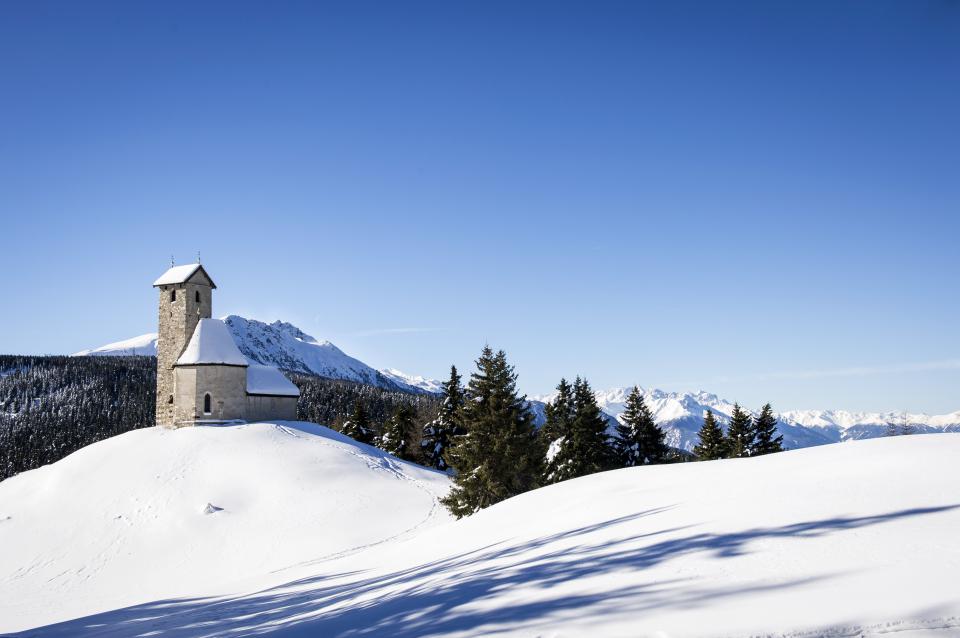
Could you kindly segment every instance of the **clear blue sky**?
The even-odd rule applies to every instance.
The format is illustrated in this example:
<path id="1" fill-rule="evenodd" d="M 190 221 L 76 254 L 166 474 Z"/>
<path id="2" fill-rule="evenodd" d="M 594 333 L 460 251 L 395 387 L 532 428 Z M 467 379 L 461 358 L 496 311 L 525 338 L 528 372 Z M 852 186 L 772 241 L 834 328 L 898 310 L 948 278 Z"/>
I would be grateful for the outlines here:
<path id="1" fill-rule="evenodd" d="M 769 399 L 777 409 L 828 408 L 946 412 L 960 407 L 960 3 L 947 1 L 892 2 L 272 3 L 2 3 L 0 11 L 0 201 L 3 271 L 0 353 L 64 353 L 156 330 L 154 280 L 174 255 L 181 264 L 200 252 L 218 284 L 214 313 L 287 320 L 372 365 L 442 377 L 451 363 L 468 369 L 485 342 L 507 351 L 527 393 L 547 392 L 561 376 L 585 375 L 597 388 L 636 383 L 670 390 L 705 389 L 756 407 Z"/>

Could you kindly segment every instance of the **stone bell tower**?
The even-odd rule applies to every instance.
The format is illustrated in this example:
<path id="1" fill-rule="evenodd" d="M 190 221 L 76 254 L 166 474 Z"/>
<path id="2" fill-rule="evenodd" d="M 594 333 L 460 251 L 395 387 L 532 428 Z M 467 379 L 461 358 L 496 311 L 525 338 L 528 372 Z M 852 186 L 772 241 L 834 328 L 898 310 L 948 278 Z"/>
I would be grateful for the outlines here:
<path id="1" fill-rule="evenodd" d="M 156 426 L 174 427 L 174 406 L 175 384 L 174 365 L 185 349 L 193 334 L 200 319 L 207 319 L 212 317 L 212 291 L 216 286 L 205 270 L 199 263 L 171 267 L 152 284 L 159 289 L 157 363 Z"/>

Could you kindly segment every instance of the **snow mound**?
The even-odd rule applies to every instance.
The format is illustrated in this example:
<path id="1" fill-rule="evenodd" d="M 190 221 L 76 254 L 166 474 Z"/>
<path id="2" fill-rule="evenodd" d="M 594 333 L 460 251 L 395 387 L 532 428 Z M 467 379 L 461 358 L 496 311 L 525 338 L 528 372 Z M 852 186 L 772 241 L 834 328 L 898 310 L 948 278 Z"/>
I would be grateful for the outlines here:
<path id="1" fill-rule="evenodd" d="M 955 585 L 960 563 L 960 468 L 960 434 L 939 434 L 920 437 L 899 437 L 817 447 L 758 458 L 627 469 L 589 476 L 530 492 L 459 521 L 430 526 L 360 550 L 313 560 L 330 531 L 281 529 L 238 552 L 248 569 L 267 553 L 295 545 L 300 565 L 237 583 L 237 595 L 164 600 L 124 608 L 102 599 L 84 601 L 87 617 L 51 626 L 51 620 L 71 615 L 51 604 L 66 604 L 76 613 L 81 607 L 58 590 L 64 581 L 82 580 L 71 545 L 46 544 L 42 554 L 23 537 L 0 537 L 22 568 L 6 574 L 0 600 L 15 603 L 14 614 L 0 615 L 0 629 L 43 626 L 30 636 L 130 635 L 193 636 L 277 635 L 282 636 L 597 636 L 839 636 L 922 635 L 956 635 L 960 629 L 960 592 Z M 144 521 L 122 485 L 98 485 L 105 506 L 84 517 L 81 538 L 89 538 L 87 528 L 121 530 Z M 328 525 L 360 530 L 390 522 L 397 510 L 380 510 L 390 499 L 355 514 L 364 493 L 337 490 L 341 497 L 330 509 Z M 234 526 L 248 504 L 196 485 L 198 491 L 231 508 L 230 517 L 184 515 L 193 533 L 210 525 Z M 47 499 L 70 486 L 55 483 L 53 473 L 32 472 L 30 498 Z M 0 483 L 0 510 L 16 513 L 7 533 L 32 515 L 27 502 L 16 500 Z M 282 431 L 264 426 L 257 434 L 266 437 L 266 458 L 281 456 Z M 185 560 L 177 566 L 184 581 L 207 578 L 202 566 Z M 163 547 L 165 536 L 188 537 L 168 522 L 150 538 Z M 144 571 L 130 571 L 115 587 L 144 586 Z M 125 504 L 129 522 L 100 521 Z M 72 509 L 66 509 L 51 519 L 71 527 Z M 102 556 L 85 552 L 84 567 L 96 569 Z M 198 597 L 215 591 L 202 582 L 192 589 Z M 125 553 L 106 538 L 108 558 Z M 35 584 L 32 590 L 15 589 L 26 580 Z M 273 528 L 277 521 L 268 519 L 257 524 Z M 39 588 L 44 578 L 53 578 L 47 589 Z M 399 466 L 387 456 L 375 460 Z M 398 529 L 416 522 L 411 515 Z"/>
<path id="2" fill-rule="evenodd" d="M 136 430 L 87 447 L 55 463 L 0 482 L 0 518 L 9 517 L 0 527 L 0 633 L 149 601 L 190 595 L 233 592 L 249 579 L 284 573 L 296 565 L 355 552 L 449 519 L 437 502 L 450 484 L 444 475 L 400 461 L 375 448 L 361 445 L 325 427 L 297 422 L 275 422 L 226 427 L 198 427 L 169 430 L 154 428 Z"/>

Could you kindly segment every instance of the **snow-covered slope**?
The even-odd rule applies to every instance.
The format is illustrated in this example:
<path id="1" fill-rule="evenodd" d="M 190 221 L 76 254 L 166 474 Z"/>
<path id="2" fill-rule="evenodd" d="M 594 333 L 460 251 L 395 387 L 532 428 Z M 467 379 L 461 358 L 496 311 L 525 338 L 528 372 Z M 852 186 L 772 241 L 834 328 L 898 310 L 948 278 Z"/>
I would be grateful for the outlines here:
<path id="1" fill-rule="evenodd" d="M 165 598 L 235 591 L 248 577 L 259 578 L 365 549 L 449 519 L 437 500 L 449 486 L 447 476 L 396 459 L 325 428 L 311 424 L 280 422 L 242 426 L 136 430 L 87 447 L 56 463 L 0 481 L 0 632 Z"/>
<path id="2" fill-rule="evenodd" d="M 306 443 L 266 426 L 249 430 L 266 450 L 254 463 L 225 461 L 232 457 L 234 435 L 242 429 L 124 435 L 85 459 L 80 454 L 0 484 L 0 631 L 35 627 L 29 636 L 918 636 L 923 629 L 956 636 L 960 626 L 960 434 L 900 437 L 831 445 L 756 458 L 614 470 L 527 493 L 462 520 L 437 524 L 428 516 L 432 496 L 412 490 L 415 481 L 395 478 L 349 453 L 311 462 Z M 405 504 L 415 509 L 401 524 L 392 498 L 348 488 L 363 470 L 378 488 L 394 484 Z M 140 470 L 136 446 L 161 442 L 162 449 L 177 449 L 163 469 L 152 463 Z M 120 600 L 143 599 L 154 578 L 171 583 L 180 596 L 124 607 Z M 237 576 L 234 587 L 210 583 L 208 552 L 233 556 L 217 576 Z M 425 520 L 415 531 L 338 556 L 339 548 L 373 543 Z M 442 486 L 405 466 L 401 469 L 432 491 Z M 325 490 L 325 482 L 347 467 L 352 479 Z M 199 512 L 206 501 L 226 508 L 206 516 Z M 305 471 L 309 488 L 284 481 Z M 275 470 L 282 474 L 260 489 L 255 483 Z M 167 448 L 167 440 L 185 436 L 182 447 Z M 196 442 L 207 440 L 200 454 L 188 457 Z M 273 459 L 269 471 L 260 472 L 260 458 Z M 50 623 L 77 614 L 86 616 L 51 626 Z"/>
<path id="3" fill-rule="evenodd" d="M 784 439 L 784 445 L 792 449 L 842 441 L 883 436 L 887 433 L 889 423 L 901 423 L 904 415 L 896 413 L 853 413 L 838 411 L 795 411 L 778 414 L 778 428 Z M 698 433 L 707 410 L 712 411 L 722 425 L 728 424 L 734 404 L 715 395 L 703 391 L 695 393 L 666 392 L 651 388 L 641 389 L 646 403 L 653 413 L 655 421 L 666 431 L 668 445 L 691 451 L 698 442 Z M 960 412 L 944 415 L 909 414 L 906 419 L 916 433 L 960 432 Z M 608 415 L 618 418 L 622 415 L 631 386 L 595 392 L 600 408 Z M 535 396 L 533 401 L 545 403 L 553 400 L 554 395 Z"/>
<path id="4" fill-rule="evenodd" d="M 157 333 L 148 333 L 133 338 L 104 345 L 94 349 L 83 350 L 73 354 L 72 356 L 128 356 L 132 355 L 149 356 L 156 356 L 156 342 L 158 337 Z"/>

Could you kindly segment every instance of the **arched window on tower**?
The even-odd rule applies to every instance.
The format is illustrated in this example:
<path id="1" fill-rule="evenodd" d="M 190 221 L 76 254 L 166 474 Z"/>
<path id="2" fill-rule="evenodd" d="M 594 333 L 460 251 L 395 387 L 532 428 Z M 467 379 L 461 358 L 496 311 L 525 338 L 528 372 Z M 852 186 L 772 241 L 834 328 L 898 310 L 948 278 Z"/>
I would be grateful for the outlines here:
<path id="1" fill-rule="evenodd" d="M 176 289 L 172 289 L 170 293 L 170 302 L 175 302 L 176 300 Z"/>
<path id="2" fill-rule="evenodd" d="M 201 298 L 200 293 L 199 291 L 195 291 L 195 300 L 197 304 L 201 303 Z"/>
<path id="3" fill-rule="evenodd" d="M 208 392 L 204 396 L 204 401 L 203 412 L 207 415 L 211 414 L 212 409 L 211 408 L 212 401 L 211 396 Z"/>

